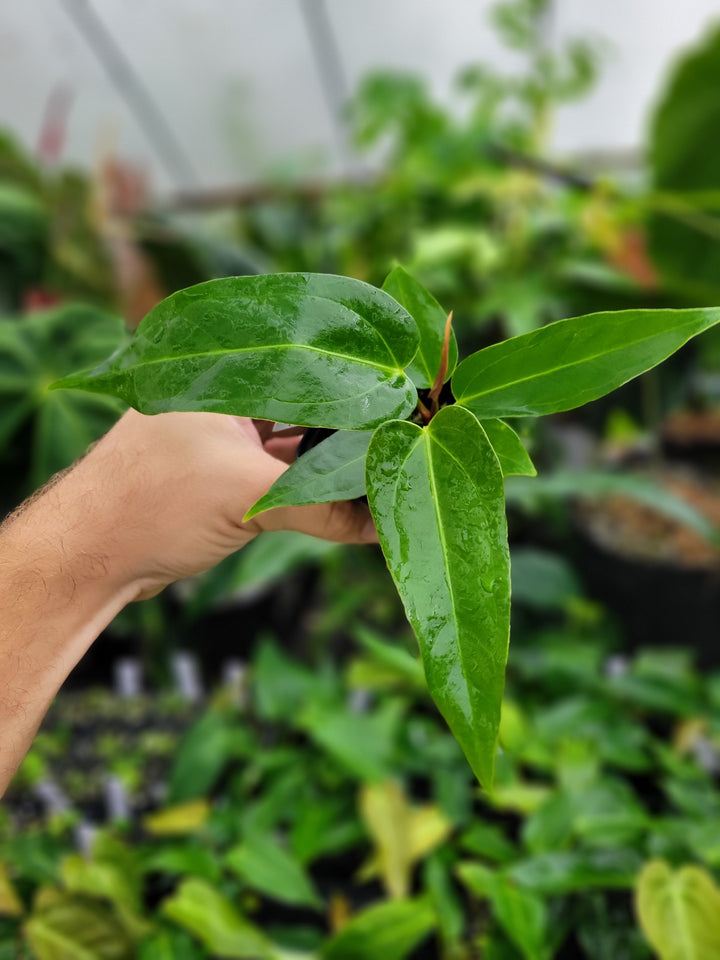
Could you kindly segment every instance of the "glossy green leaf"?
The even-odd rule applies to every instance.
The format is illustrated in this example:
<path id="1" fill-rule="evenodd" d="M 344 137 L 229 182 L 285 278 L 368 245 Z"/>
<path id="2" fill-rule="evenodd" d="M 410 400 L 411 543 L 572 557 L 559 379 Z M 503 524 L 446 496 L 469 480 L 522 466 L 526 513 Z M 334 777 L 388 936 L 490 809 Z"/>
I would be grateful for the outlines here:
<path id="1" fill-rule="evenodd" d="M 382 549 L 420 645 L 429 690 L 463 749 L 481 784 L 491 787 L 509 636 L 510 572 L 501 468 L 486 435 L 473 415 L 457 406 L 443 407 L 425 429 L 404 421 L 390 421 L 379 428 L 371 441 L 367 459 L 367 490 Z"/>
<path id="2" fill-rule="evenodd" d="M 661 960 L 715 960 L 720 954 L 720 889 L 707 871 L 696 866 L 686 866 L 674 871 L 664 861 L 656 860 L 646 864 L 638 878 L 636 893 L 636 908 L 643 932 Z"/>
<path id="3" fill-rule="evenodd" d="M 301 456 L 281 475 L 264 496 L 252 506 L 243 519 L 247 521 L 261 512 L 280 506 L 301 505 L 353 499 L 365 494 L 365 459 L 371 436 L 371 431 L 338 431 Z"/>
<path id="4" fill-rule="evenodd" d="M 458 404 L 469 408 L 481 419 L 502 417 L 543 415 L 575 408 L 608 393 L 664 360 L 690 339 L 720 322 L 720 308 L 680 310 L 629 310 L 612 313 L 599 313 L 555 322 L 533 332 L 487 347 L 463 361 L 453 375 L 452 388 Z"/>
<path id="5" fill-rule="evenodd" d="M 231 849 L 225 858 L 225 862 L 232 871 L 242 877 L 249 886 L 274 900 L 290 904 L 314 907 L 320 906 L 321 900 L 309 876 L 299 862 L 288 852 L 267 836 L 255 831 L 248 835 L 242 844 Z"/>
<path id="6" fill-rule="evenodd" d="M 490 419 L 480 421 L 498 458 L 504 476 L 519 475 L 536 476 L 537 472 L 523 444 L 515 431 L 501 420 L 497 419 Z"/>
<path id="7" fill-rule="evenodd" d="M 183 881 L 176 891 L 161 904 L 160 912 L 199 939 L 208 950 L 219 957 L 258 960 L 271 957 L 273 953 L 271 945 L 263 933 L 243 917 L 231 902 L 210 884 L 203 880 L 192 878 Z"/>
<path id="8" fill-rule="evenodd" d="M 54 386 L 118 395 L 145 414 L 175 410 L 220 412 L 309 426 L 357 429 L 372 427 L 388 418 L 408 415 L 416 405 L 416 391 L 403 370 L 417 352 L 418 332 L 412 317 L 389 296 L 362 281 L 322 274 L 282 274 L 216 279 L 178 292 L 161 302 L 143 319 L 130 343 L 92 371 L 65 378 Z"/>
<path id="9" fill-rule="evenodd" d="M 431 902 L 425 898 L 411 900 L 399 900 L 382 903 L 368 908 L 355 916 L 325 945 L 321 955 L 323 960 L 402 960 L 410 955 L 414 948 L 422 942 L 436 925 L 435 913 Z"/>
<path id="10" fill-rule="evenodd" d="M 440 367 L 447 313 L 424 287 L 400 265 L 393 269 L 384 282 L 382 289 L 389 294 L 411 314 L 417 324 L 420 334 L 420 344 L 415 357 L 406 370 L 416 387 L 420 389 L 432 387 Z M 446 379 L 451 375 L 457 364 L 458 350 L 455 334 L 451 332 Z"/>

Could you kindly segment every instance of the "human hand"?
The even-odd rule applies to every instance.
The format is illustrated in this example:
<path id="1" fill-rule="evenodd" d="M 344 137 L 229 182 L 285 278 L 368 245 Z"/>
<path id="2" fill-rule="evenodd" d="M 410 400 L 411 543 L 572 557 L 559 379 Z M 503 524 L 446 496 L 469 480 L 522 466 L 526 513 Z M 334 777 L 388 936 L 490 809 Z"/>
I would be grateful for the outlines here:
<path id="1" fill-rule="evenodd" d="M 96 529 L 87 531 L 103 548 L 111 576 L 126 584 L 131 583 L 137 600 L 152 596 L 172 582 L 209 569 L 264 530 L 295 530 L 339 542 L 377 542 L 376 532 L 366 505 L 346 502 L 276 509 L 243 523 L 243 515 L 287 467 L 283 459 L 292 459 L 298 438 L 274 438 L 269 431 L 270 425 L 214 413 L 171 413 L 147 416 L 130 409 L 107 435 L 62 480 L 64 497 L 73 496 L 85 502 L 83 514 Z"/>

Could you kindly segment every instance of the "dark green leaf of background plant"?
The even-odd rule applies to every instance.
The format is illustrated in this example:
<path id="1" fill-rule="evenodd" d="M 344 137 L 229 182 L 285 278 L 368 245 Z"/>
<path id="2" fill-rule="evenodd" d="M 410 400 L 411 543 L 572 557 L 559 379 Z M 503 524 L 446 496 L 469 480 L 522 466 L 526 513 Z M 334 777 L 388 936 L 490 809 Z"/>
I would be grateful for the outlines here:
<path id="1" fill-rule="evenodd" d="M 716 161 L 720 140 L 720 99 L 716 93 L 720 84 L 720 29 L 707 34 L 678 61 L 669 77 L 651 122 L 649 145 L 649 158 L 655 195 L 652 199 L 648 226 L 649 247 L 654 261 L 666 277 L 683 286 L 717 291 L 720 286 L 720 210 L 718 204 L 720 188 L 720 170 Z"/>
<path id="2" fill-rule="evenodd" d="M 517 946 L 525 960 L 546 960 L 549 956 L 548 946 L 549 918 L 545 904 L 539 896 L 516 886 L 502 873 L 474 863 L 459 864 L 458 872 L 464 883 L 476 894 L 489 900 L 494 915 L 512 942 Z"/>
<path id="3" fill-rule="evenodd" d="M 414 357 L 418 344 L 418 331 L 410 315 L 389 296 L 362 281 L 322 274 L 281 274 L 213 280 L 175 293 L 156 306 L 143 320 L 130 344 L 93 370 L 63 379 L 54 386 L 118 395 L 144 414 L 175 410 L 220 412 L 309 426 L 361 429 L 410 413 L 417 402 L 414 387 L 402 370 Z"/>
<path id="4" fill-rule="evenodd" d="M 400 265 L 393 269 L 384 282 L 382 289 L 389 294 L 409 312 L 417 324 L 420 334 L 420 344 L 414 359 L 406 370 L 418 389 L 432 387 L 440 367 L 447 313 L 424 287 Z M 458 349 L 455 334 L 451 332 L 446 379 L 451 375 L 456 366 L 458 358 Z"/>
<path id="5" fill-rule="evenodd" d="M 352 918 L 325 946 L 321 954 L 322 960 L 401 960 L 409 956 L 415 947 L 422 942 L 436 925 L 435 911 L 428 897 L 411 900 L 398 900 L 379 903 L 362 911 Z"/>
<path id="6" fill-rule="evenodd" d="M 536 476 L 537 472 L 526 450 L 515 431 L 501 420 L 497 419 L 481 420 L 482 426 L 498 458 L 504 476 L 519 475 Z"/>
<path id="7" fill-rule="evenodd" d="M 454 405 L 442 409 L 425 429 L 405 421 L 391 421 L 379 427 L 371 441 L 367 459 L 368 498 L 386 560 L 419 641 L 429 690 L 463 749 L 481 784 L 491 788 L 509 635 L 510 575 L 501 467 L 483 430 L 472 414 Z"/>
<path id="8" fill-rule="evenodd" d="M 231 849 L 226 855 L 225 862 L 232 871 L 242 877 L 249 887 L 266 895 L 273 900 L 291 904 L 316 908 L 320 906 L 321 900 L 310 878 L 300 863 L 286 850 L 268 836 L 256 831 L 247 836 L 243 843 Z"/>
<path id="9" fill-rule="evenodd" d="M 606 394 L 661 362 L 694 336 L 720 322 L 720 308 L 702 308 L 685 310 L 633 310 L 594 314 L 555 322 L 533 332 L 487 347 L 463 361 L 453 375 L 452 387 L 457 403 L 470 409 L 481 419 L 518 416 L 536 416 L 572 409 Z"/>
<path id="10" fill-rule="evenodd" d="M 365 494 L 365 459 L 371 435 L 371 431 L 338 431 L 296 460 L 278 479 L 263 497 L 252 506 L 243 519 L 246 521 L 266 510 L 281 506 L 310 504 L 353 499 Z"/>
<path id="11" fill-rule="evenodd" d="M 124 340 L 124 326 L 120 318 L 94 307 L 72 304 L 17 319 L 7 318 L 0 323 L 0 448 L 5 447 L 24 427 L 31 438 L 31 466 L 29 484 L 36 488 L 84 453 L 89 445 L 109 429 L 122 412 L 123 404 L 111 397 L 48 392 L 48 386 L 55 379 L 80 366 L 100 362 Z"/>

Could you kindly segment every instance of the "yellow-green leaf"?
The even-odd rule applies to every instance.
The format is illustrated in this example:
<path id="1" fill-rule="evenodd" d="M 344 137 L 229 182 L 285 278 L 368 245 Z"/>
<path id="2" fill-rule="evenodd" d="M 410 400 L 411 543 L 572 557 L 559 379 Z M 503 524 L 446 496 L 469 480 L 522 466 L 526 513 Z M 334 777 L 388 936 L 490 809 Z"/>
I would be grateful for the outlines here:
<path id="1" fill-rule="evenodd" d="M 389 780 L 382 783 L 364 785 L 360 792 L 360 809 L 363 820 L 373 840 L 375 848 L 374 854 L 361 869 L 361 879 L 370 879 L 379 873 L 390 896 L 397 899 L 408 896 L 411 884 L 412 870 L 416 863 L 448 837 L 452 826 L 437 805 L 411 806 L 403 789 L 396 781 Z"/>
<path id="2" fill-rule="evenodd" d="M 0 862 L 0 916 L 21 916 L 24 911 L 23 905 L 18 896 L 14 888 L 7 869 L 4 864 Z"/>
<path id="3" fill-rule="evenodd" d="M 159 836 L 166 835 L 188 834 L 196 831 L 204 825 L 210 813 L 210 806 L 207 800 L 199 799 L 169 807 L 144 817 L 143 826 L 148 833 Z"/>
<path id="4" fill-rule="evenodd" d="M 673 871 L 665 861 L 653 860 L 646 864 L 638 877 L 636 889 L 636 908 L 641 927 L 646 938 L 659 955 L 660 960 L 716 960 L 720 955 L 720 889 L 707 871 L 695 866 L 686 866 Z"/>

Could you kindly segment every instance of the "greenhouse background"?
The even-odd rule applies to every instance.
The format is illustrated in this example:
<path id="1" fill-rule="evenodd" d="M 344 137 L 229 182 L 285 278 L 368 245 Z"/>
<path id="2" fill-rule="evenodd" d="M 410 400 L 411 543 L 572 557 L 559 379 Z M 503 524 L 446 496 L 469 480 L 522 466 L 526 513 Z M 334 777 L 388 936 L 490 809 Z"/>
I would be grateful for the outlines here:
<path id="1" fill-rule="evenodd" d="M 720 341 L 713 327 L 662 364 L 600 399 L 561 414 L 511 419 L 538 473 L 504 478 L 512 564 L 512 632 L 493 790 L 481 787 L 430 696 L 417 644 L 378 548 L 339 545 L 287 531 L 263 534 L 215 568 L 123 610 L 72 672 L 0 805 L 0 959 L 259 958 L 263 960 L 550 960 L 720 957 Z M 422 2 L 290 0 L 141 3 L 136 0 L 38 0 L 0 12 L 0 517 L 77 458 L 124 412 L 114 397 L 48 388 L 55 379 L 102 362 L 164 297 L 213 278 L 301 271 L 349 276 L 377 286 L 400 264 L 452 315 L 461 356 L 565 318 L 623 309 L 632 324 L 642 311 L 720 307 L 720 20 L 714 2 L 529 0 Z"/>

